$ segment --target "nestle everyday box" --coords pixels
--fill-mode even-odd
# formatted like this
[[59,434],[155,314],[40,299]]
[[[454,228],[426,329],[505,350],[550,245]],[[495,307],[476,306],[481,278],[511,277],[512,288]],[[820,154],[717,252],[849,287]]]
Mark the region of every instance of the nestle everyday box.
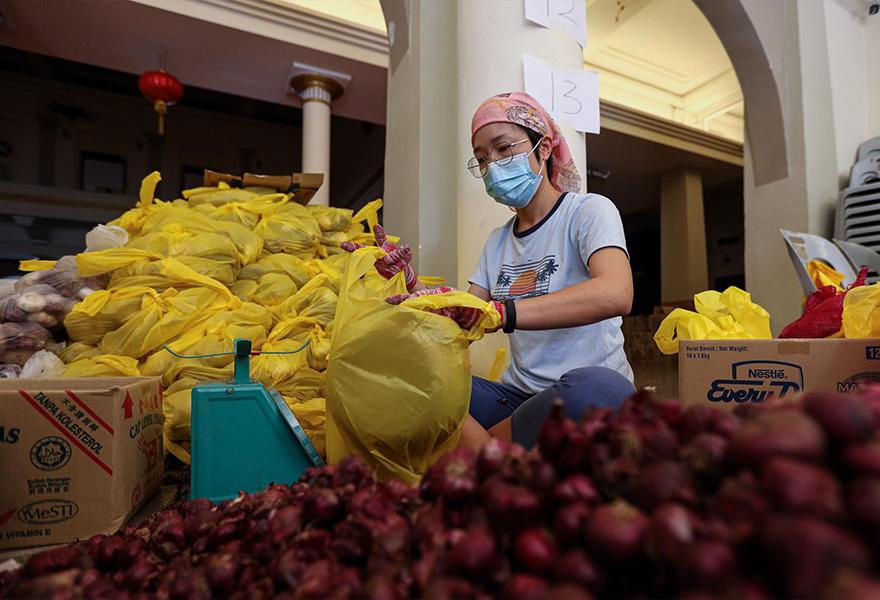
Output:
[[880,382],[880,339],[829,339],[785,340],[772,339],[768,340],[721,340],[679,341],[679,397],[684,404],[708,403],[720,407],[733,407],[741,403],[763,401],[772,395],[781,396],[803,391],[832,392],[847,392],[866,382]]
[[67,379],[0,379],[0,549],[63,543],[89,538],[94,534],[115,532],[160,487],[163,476],[163,417],[161,378],[71,378]]

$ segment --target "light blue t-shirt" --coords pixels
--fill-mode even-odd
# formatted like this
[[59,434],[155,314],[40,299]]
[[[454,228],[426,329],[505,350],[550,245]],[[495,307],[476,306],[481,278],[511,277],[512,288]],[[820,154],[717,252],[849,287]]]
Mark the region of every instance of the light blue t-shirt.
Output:
[[[555,292],[590,279],[588,261],[595,251],[608,247],[618,247],[626,251],[624,231],[618,210],[608,198],[594,194],[585,195],[565,193],[542,221],[528,230],[516,233],[516,216],[491,233],[482,252],[479,263],[469,283],[488,289],[494,300],[519,300]],[[562,329],[536,331],[516,330],[510,336],[511,364],[502,377],[502,382],[528,393],[538,393],[558,381],[564,373],[579,367],[600,366],[616,370],[632,381],[633,372],[626,358],[620,316],[585,326]]]

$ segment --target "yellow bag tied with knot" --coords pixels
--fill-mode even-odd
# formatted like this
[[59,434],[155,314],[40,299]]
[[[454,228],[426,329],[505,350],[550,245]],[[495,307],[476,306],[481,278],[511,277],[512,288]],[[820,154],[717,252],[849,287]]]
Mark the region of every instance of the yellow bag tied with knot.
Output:
[[138,360],[130,357],[103,354],[89,358],[81,358],[67,365],[63,377],[67,378],[86,377],[138,377],[143,376],[138,368]]
[[752,303],[750,294],[736,287],[731,286],[722,293],[711,290],[694,295],[696,312],[676,308],[664,319],[654,336],[655,343],[663,354],[677,354],[680,340],[725,339],[770,339],[769,313],[759,305]]
[[[356,454],[373,468],[380,479],[397,478],[414,485],[440,456],[456,447],[468,411],[471,387],[469,343],[500,324],[500,315],[486,302],[463,291],[411,299],[396,307],[385,302],[386,296],[407,292],[402,274],[380,283],[373,278],[361,278],[374,269],[374,262],[385,253],[377,248],[364,248],[354,252],[344,273],[334,324],[326,387],[327,412],[326,431],[327,455],[330,463],[337,463],[347,455]],[[463,331],[454,321],[426,310],[454,305],[480,308],[485,314],[470,331]]]
[[324,398],[318,397],[301,401],[296,398],[282,396],[305,432],[317,452],[321,456],[325,456],[326,452],[325,433],[325,426],[326,402]]
[[303,206],[296,203],[288,203],[270,214],[264,215],[254,229],[254,233],[261,237],[264,241],[264,247],[267,252],[274,253],[284,252],[310,258],[323,252],[320,245],[321,231],[317,222],[308,210]]

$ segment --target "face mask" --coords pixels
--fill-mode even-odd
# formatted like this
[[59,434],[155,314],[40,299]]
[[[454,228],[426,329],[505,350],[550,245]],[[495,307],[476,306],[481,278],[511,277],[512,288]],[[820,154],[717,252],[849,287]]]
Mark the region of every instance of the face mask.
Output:
[[534,151],[533,147],[532,152],[515,155],[510,162],[504,165],[500,165],[495,162],[488,163],[488,172],[483,179],[487,193],[499,203],[515,209],[527,206],[535,194],[543,177],[540,173],[543,171],[544,163],[536,176],[532,170],[527,157]]

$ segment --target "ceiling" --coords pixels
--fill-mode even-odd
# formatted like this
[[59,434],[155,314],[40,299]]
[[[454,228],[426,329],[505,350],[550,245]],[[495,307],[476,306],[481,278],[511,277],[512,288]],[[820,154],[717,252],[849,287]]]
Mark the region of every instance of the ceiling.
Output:
[[[588,48],[584,53],[584,68],[600,72],[600,98],[641,112],[717,135],[739,143],[743,142],[743,96],[732,65],[716,33],[692,0],[587,0]],[[274,0],[321,13],[385,33],[386,28],[379,0]]]
[[691,0],[591,0],[588,7],[588,47],[584,54],[585,68],[600,72],[600,98],[739,142],[743,142],[743,96],[732,64],[720,40],[703,14]]

